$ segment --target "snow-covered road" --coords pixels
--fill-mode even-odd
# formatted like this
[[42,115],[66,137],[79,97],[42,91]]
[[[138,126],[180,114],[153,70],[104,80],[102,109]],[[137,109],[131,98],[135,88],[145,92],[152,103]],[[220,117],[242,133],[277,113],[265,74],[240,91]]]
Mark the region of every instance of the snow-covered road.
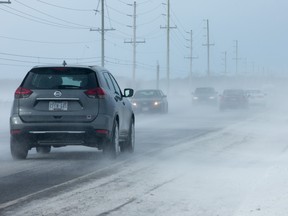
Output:
[[[247,111],[236,110],[221,113],[216,109],[209,107],[193,108],[187,110],[188,103],[184,107],[175,102],[171,107],[169,115],[137,115],[137,134],[136,151],[133,157],[122,156],[112,163],[104,160],[91,158],[90,149],[77,148],[75,149],[63,148],[48,156],[42,157],[33,152],[29,153],[28,160],[21,162],[15,162],[11,160],[7,149],[8,143],[1,143],[0,178],[1,190],[10,185],[7,181],[11,177],[17,177],[16,173],[22,173],[37,178],[36,174],[43,174],[47,170],[48,175],[58,172],[57,177],[61,177],[58,166],[63,174],[70,177],[58,183],[45,179],[52,184],[39,188],[39,180],[34,186],[38,190],[32,190],[33,182],[28,185],[29,190],[21,196],[15,197],[0,204],[0,215],[19,216],[43,215],[47,216],[96,215],[146,215],[233,216],[288,215],[288,208],[286,204],[288,200],[288,165],[288,139],[287,135],[288,127],[288,119],[285,115],[285,108],[275,110],[254,108]],[[69,176],[67,170],[73,171],[75,175]],[[15,183],[22,181],[13,179]],[[9,140],[4,135],[3,140]],[[81,174],[80,169],[84,170]]]

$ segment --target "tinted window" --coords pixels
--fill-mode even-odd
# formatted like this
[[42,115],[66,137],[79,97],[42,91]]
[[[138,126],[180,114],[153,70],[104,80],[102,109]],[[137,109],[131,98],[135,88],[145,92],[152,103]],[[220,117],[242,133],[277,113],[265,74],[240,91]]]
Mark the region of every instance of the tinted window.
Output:
[[158,91],[152,90],[139,90],[141,91],[137,91],[135,94],[135,97],[138,98],[144,98],[155,97],[159,97],[160,95]]
[[28,74],[26,78],[23,83],[23,88],[34,89],[91,89],[97,87],[97,82],[95,72],[89,69],[83,68],[72,68],[66,67],[68,68],[36,68],[31,70]]
[[114,77],[110,74],[109,74],[111,78],[112,83],[115,90],[115,94],[116,93],[120,96],[122,96],[122,93],[120,88],[117,82]]
[[107,72],[105,73],[104,74],[104,79],[108,88],[109,88],[109,90],[114,92],[115,90],[113,86],[113,84],[108,72]]

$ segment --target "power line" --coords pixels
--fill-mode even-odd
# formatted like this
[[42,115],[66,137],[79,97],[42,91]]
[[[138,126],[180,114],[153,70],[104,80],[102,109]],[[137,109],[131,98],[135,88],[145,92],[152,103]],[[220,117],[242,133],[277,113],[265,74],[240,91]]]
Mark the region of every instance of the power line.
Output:
[[[16,57],[27,58],[29,58],[43,59],[56,60],[63,59],[63,57],[51,57],[35,56],[26,55],[14,54],[2,52],[0,52],[0,55],[12,56]],[[101,57],[93,57],[81,58],[77,58],[65,57],[65,59],[70,60],[79,60],[84,59],[82,60],[92,59],[96,59]]]
[[28,61],[20,60],[5,58],[0,58],[0,60],[11,61],[15,62],[28,63],[39,64],[39,61]]
[[139,15],[144,15],[149,14],[155,11],[163,5],[161,4],[160,4],[155,7],[144,12],[140,13],[137,14]]
[[105,5],[108,17],[108,18],[110,25],[110,29],[113,29],[112,26],[111,20],[109,12],[107,5],[107,1],[105,1]]
[[48,44],[66,45],[75,44],[80,44],[95,43],[95,41],[91,41],[75,42],[70,42],[64,41],[60,42],[44,41],[39,41],[24,39],[16,38],[12,37],[2,36],[0,34],[0,38],[4,38],[5,39],[18,41],[25,42],[37,43]]
[[141,26],[148,25],[155,22],[157,20],[162,17],[162,14],[160,14],[160,15],[153,19],[144,23],[139,24],[138,26]]
[[[172,9],[171,10],[172,14],[176,19],[180,25],[179,25],[182,29],[184,33],[187,32],[185,28],[180,21]],[[180,28],[177,28],[177,29],[181,34],[185,41],[186,38],[182,32],[181,33]],[[176,25],[175,21],[174,24]],[[173,19],[172,20],[173,22]]]
[[39,0],[37,0],[38,2],[51,6],[63,9],[75,11],[82,11],[83,12],[92,11],[94,10],[88,9],[78,9],[65,7],[49,3]]
[[150,3],[153,1],[149,0],[145,0],[147,1],[139,2],[138,5],[140,5]]
[[107,6],[107,7],[116,12],[122,15],[125,15],[126,17],[126,13],[123,12],[110,6]]
[[86,27],[84,28],[89,28],[89,26],[87,26],[75,23],[62,19],[55,17],[39,10],[29,6],[23,3],[18,1],[19,0],[13,0],[16,2],[19,4],[20,4],[25,7],[30,9],[39,13],[47,16],[54,19],[70,24],[77,26]]
[[[28,20],[52,26],[57,27],[71,29],[88,29],[88,27],[79,27],[64,25],[60,23],[53,22],[48,20],[37,17],[31,15],[18,10],[10,7],[8,6],[6,6],[6,7],[19,13],[21,14],[18,14],[11,11],[6,10],[2,8],[0,8],[0,10],[2,10],[6,12],[20,17]],[[22,14],[26,15],[27,16],[19,15]],[[33,18],[28,18],[31,17]]]
[[[171,35],[172,35],[172,38],[174,35],[175,40],[171,42],[173,42],[177,41],[177,42],[179,46],[176,47],[179,47],[186,48],[186,46],[183,42],[183,41],[174,30]],[[186,43],[186,38],[184,38],[184,39]]]

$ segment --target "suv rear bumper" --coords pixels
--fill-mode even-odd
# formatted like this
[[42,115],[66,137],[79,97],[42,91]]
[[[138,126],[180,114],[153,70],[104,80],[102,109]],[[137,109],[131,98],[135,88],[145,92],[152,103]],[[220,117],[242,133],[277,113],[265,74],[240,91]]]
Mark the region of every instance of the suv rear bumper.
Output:
[[109,129],[107,122],[95,121],[91,123],[75,123],[71,122],[67,123],[23,123],[20,118],[15,116],[10,118],[10,129],[11,135],[21,143],[26,144],[30,149],[34,147],[43,146],[49,146],[58,147],[70,145],[80,145],[93,147],[97,147],[98,149],[102,149],[104,144],[110,139],[112,125]]

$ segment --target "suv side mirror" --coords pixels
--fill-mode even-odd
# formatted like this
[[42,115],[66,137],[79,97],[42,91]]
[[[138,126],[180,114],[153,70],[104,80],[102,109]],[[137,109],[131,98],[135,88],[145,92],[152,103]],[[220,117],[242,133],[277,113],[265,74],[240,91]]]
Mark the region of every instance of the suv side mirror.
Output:
[[132,97],[134,93],[134,90],[130,88],[126,88],[125,90],[124,88],[124,95],[122,96],[127,97]]

